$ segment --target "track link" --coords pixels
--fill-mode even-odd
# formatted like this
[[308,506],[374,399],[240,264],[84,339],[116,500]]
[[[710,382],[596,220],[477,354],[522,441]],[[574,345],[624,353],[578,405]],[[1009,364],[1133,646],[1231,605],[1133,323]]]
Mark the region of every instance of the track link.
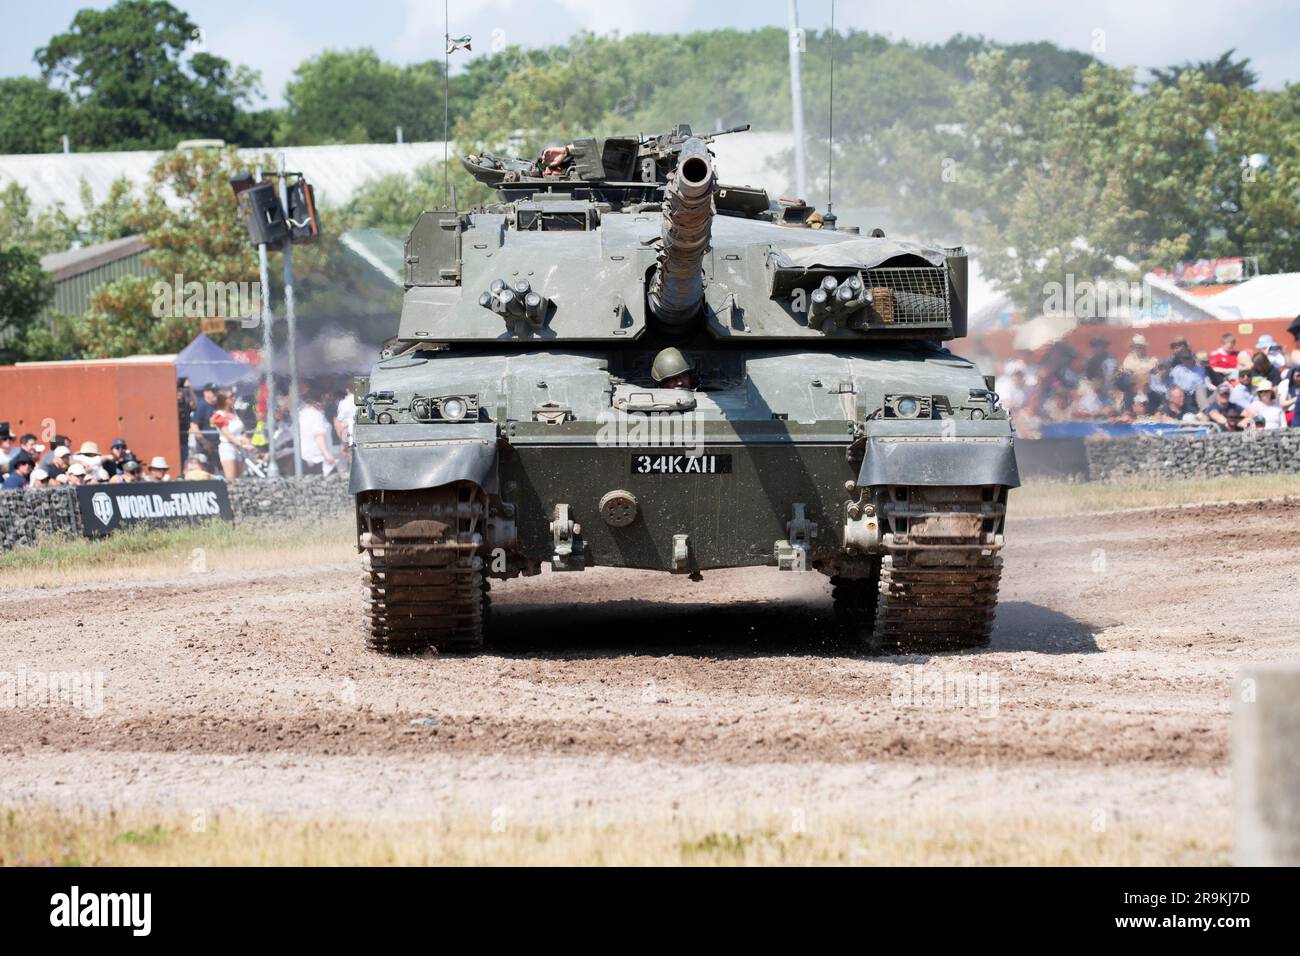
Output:
[[1002,562],[1001,556],[1006,489],[974,487],[914,487],[889,489],[883,510],[888,530],[881,538],[886,551],[882,559],[871,644],[882,652],[976,649],[989,643],[994,622]]
[[463,483],[436,489],[407,492],[377,492],[358,500],[359,541],[362,551],[362,575],[367,621],[367,644],[385,653],[412,653],[431,649],[441,652],[472,652],[481,648],[490,607],[487,579],[482,570],[481,546],[485,503],[475,486]]

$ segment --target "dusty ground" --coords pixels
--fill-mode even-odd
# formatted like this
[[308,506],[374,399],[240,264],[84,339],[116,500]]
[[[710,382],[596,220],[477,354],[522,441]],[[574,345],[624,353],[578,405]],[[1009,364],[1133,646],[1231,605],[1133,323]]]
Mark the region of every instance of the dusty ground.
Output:
[[[758,823],[816,835],[883,818],[920,832],[957,825],[991,828],[1050,818],[1056,842],[1127,841],[1102,859],[1200,862],[1225,860],[1229,844],[1228,717],[1233,674],[1250,661],[1296,658],[1295,572],[1300,556],[1293,501],[1011,521],[998,625],[991,650],[958,655],[870,658],[827,640],[830,592],[821,575],[752,571],[707,574],[705,581],[599,570],[510,582],[493,588],[495,648],[475,658],[385,658],[363,650],[359,629],[360,583],[355,565],[192,573],[161,580],[8,591],[0,633],[0,673],[103,672],[103,701],[52,702],[33,691],[0,709],[0,805],[113,810],[157,807],[185,814],[242,811],[300,819],[470,821],[487,829],[698,823],[701,832],[727,832]],[[1145,839],[1151,852],[1126,852]]]

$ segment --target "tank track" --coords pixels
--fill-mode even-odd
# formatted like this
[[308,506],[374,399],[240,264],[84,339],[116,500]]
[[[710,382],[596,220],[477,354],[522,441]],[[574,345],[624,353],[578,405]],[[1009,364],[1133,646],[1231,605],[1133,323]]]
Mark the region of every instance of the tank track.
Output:
[[911,487],[890,488],[881,506],[884,555],[882,559],[871,645],[881,652],[905,652],[978,648],[989,645],[994,622],[1001,570],[1006,489],[994,487]]
[[880,557],[870,558],[859,570],[863,575],[850,577],[839,573],[831,577],[833,608],[840,639],[858,643],[870,639],[876,616],[879,592]]
[[386,653],[413,653],[432,649],[442,653],[471,653],[481,648],[491,605],[480,553],[486,504],[476,486],[463,483],[433,489],[408,492],[375,492],[358,499],[359,544],[361,548],[368,646]]

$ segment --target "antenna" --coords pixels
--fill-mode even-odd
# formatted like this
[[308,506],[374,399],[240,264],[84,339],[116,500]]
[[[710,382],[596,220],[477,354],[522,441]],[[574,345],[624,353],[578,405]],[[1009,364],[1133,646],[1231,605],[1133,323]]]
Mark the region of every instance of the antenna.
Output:
[[444,26],[445,30],[444,39],[444,60],[445,64],[444,71],[444,194],[445,200],[450,198],[448,142],[449,130],[449,60],[451,47],[449,29],[449,0],[444,0]]
[[792,128],[794,143],[795,177],[794,187],[798,198],[807,199],[807,176],[804,131],[803,99],[801,77],[800,55],[803,38],[798,25],[797,0],[788,0],[788,49],[792,111]]
[[834,136],[834,79],[835,57],[835,0],[831,0],[830,49],[829,113],[828,130],[828,170],[826,212],[824,218],[825,227],[832,230],[836,229],[836,218],[833,212],[832,195],[833,172]]

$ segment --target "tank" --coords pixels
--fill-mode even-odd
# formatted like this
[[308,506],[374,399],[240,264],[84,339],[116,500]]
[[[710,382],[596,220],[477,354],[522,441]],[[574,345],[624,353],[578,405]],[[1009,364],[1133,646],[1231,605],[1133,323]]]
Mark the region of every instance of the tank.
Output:
[[546,149],[536,161],[470,154],[462,164],[500,200],[469,211],[453,208],[423,212],[406,239],[405,292],[398,333],[354,387],[358,407],[350,481],[364,570],[368,642],[380,652],[474,652],[490,633],[489,584],[549,571],[577,574],[594,567],[658,570],[678,577],[684,589],[713,569],[763,567],[830,576],[835,610],[832,638],[872,652],[959,649],[986,645],[994,621],[1008,491],[1019,484],[1010,422],[990,378],[946,346],[966,334],[967,262],[965,250],[843,230],[801,200],[771,197],[762,189],[724,182],[706,136],[681,125],[662,135],[586,138]]

